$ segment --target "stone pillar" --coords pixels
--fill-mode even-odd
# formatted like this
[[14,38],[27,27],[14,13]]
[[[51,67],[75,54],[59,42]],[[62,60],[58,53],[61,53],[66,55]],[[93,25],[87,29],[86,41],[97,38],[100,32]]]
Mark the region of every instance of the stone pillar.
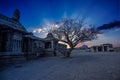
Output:
[[14,41],[14,53],[15,51],[15,39]]
[[19,41],[20,40],[17,40],[18,46],[18,50],[20,53]]
[[12,50],[14,53],[14,40],[12,40]]
[[106,46],[107,50],[108,53],[109,50],[109,46]]
[[22,53],[22,40],[20,40],[20,45],[19,46]]
[[15,51],[16,53],[16,47],[17,49],[16,45],[17,47],[16,40],[14,40],[14,45]]
[[0,33],[0,52],[1,50],[2,45],[1,42],[2,42],[1,39],[2,39],[1,36],[1,31]]
[[10,34],[7,33],[7,35],[6,39],[7,37],[6,42],[6,51],[7,53],[10,49]]
[[95,52],[94,48],[92,46],[91,48],[91,52]]
[[[30,38],[29,40],[28,38],[28,46],[29,44],[28,48],[28,52],[32,51],[31,50]],[[27,46],[26,45],[26,47],[27,47]]]
[[18,41],[19,45],[18,47],[19,47],[20,52],[22,52],[21,49],[20,44],[20,40]]
[[96,52],[98,52],[98,46],[96,46]]
[[53,52],[54,50],[54,43],[55,42],[51,41],[51,46]]
[[104,52],[104,46],[102,46],[102,52]]
[[11,34],[9,33],[7,33],[6,38],[6,52],[10,52],[11,50]]
[[19,48],[20,44],[18,39],[17,41],[18,47],[17,45],[18,49],[18,52],[20,52],[20,46]]
[[20,52],[22,52],[21,44],[21,40],[20,39],[19,44]]
[[13,42],[13,48],[14,50],[13,51],[15,52],[15,39]]
[[14,53],[14,39],[12,42],[12,49]]

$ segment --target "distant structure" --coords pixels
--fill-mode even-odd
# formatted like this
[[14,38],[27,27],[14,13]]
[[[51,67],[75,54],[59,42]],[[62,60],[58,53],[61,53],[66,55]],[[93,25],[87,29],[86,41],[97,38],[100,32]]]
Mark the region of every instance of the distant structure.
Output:
[[113,48],[115,52],[120,52],[120,47],[115,47]]
[[82,45],[79,49],[85,50],[89,48],[88,47],[87,45]]
[[[34,56],[35,57],[42,55],[44,55],[49,52],[53,55],[56,56],[56,52],[58,48],[58,46],[62,46],[64,44],[59,45],[58,42],[58,40],[51,34],[53,33],[48,33],[47,37],[43,39],[44,38],[39,38],[33,35],[33,33],[27,31],[24,26],[20,23],[19,18],[20,20],[20,11],[17,9],[16,9],[13,14],[13,16],[14,17],[10,18],[1,14],[0,15],[0,56],[3,55],[22,55],[27,59],[28,59]],[[66,48],[65,46],[64,48]]]
[[114,51],[113,48],[112,44],[102,44],[98,46],[92,46],[90,49],[90,51],[95,52],[113,52]]

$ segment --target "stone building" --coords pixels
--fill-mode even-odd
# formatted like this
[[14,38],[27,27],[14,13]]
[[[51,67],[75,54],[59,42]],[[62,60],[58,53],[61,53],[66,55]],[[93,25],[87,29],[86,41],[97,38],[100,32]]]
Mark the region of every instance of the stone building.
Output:
[[23,25],[19,22],[20,14],[19,10],[17,8],[14,13],[12,18],[10,18],[1,14],[0,15],[0,56],[3,55],[12,55],[23,56],[28,59],[29,58],[32,56],[32,57],[35,56],[35,57],[40,55],[44,53],[43,52],[42,50],[44,49],[44,40],[40,38],[36,37],[31,33],[27,31]]
[[24,35],[28,34],[28,33],[22,24],[18,21],[13,18],[10,18],[5,16],[1,14],[0,15],[0,52],[4,52],[6,54],[16,54],[14,53],[18,54],[22,54],[22,50],[23,36]]
[[45,53],[43,53],[44,45],[44,40],[35,36],[31,33],[28,34],[23,36],[23,43],[22,50],[26,58],[35,57],[37,57]]
[[54,54],[52,55],[56,56],[56,49],[58,42],[59,41],[55,38],[54,37],[52,34],[53,33],[48,33],[46,38],[44,38],[44,40],[45,46],[44,44],[45,48],[45,53],[48,54]]
[[113,51],[113,47],[112,44],[102,44],[98,46],[92,46],[90,49],[90,51],[95,52],[109,52]]
[[47,37],[43,39],[44,38],[39,38],[35,36],[30,32],[27,31],[24,26],[20,23],[19,18],[20,20],[20,12],[17,8],[14,12],[13,16],[14,17],[10,18],[1,14],[0,15],[0,56],[3,55],[21,55],[25,57],[27,59],[28,59],[34,56],[36,57],[42,55],[46,54],[44,53],[49,53],[55,56],[56,56],[56,52],[58,44],[58,40],[51,34],[53,33],[48,33]]
[[114,47],[113,50],[114,48],[114,52],[120,52],[120,47]]

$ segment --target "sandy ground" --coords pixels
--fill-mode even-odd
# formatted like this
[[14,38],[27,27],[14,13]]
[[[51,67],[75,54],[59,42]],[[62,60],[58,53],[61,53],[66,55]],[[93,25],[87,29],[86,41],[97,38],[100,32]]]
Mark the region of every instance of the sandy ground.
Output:
[[75,50],[69,59],[65,59],[59,56],[55,57],[46,57],[35,60],[30,61],[22,64],[18,64],[17,63],[18,67],[12,66],[8,68],[7,69],[0,72],[0,80],[120,80],[120,53],[88,53],[76,51]]

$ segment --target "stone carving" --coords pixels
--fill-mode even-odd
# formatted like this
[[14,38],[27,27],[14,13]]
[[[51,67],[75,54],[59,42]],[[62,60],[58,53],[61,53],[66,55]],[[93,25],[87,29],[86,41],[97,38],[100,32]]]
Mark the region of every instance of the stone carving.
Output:
[[20,13],[19,9],[16,9],[13,14],[13,19],[17,21],[19,21],[20,17]]

